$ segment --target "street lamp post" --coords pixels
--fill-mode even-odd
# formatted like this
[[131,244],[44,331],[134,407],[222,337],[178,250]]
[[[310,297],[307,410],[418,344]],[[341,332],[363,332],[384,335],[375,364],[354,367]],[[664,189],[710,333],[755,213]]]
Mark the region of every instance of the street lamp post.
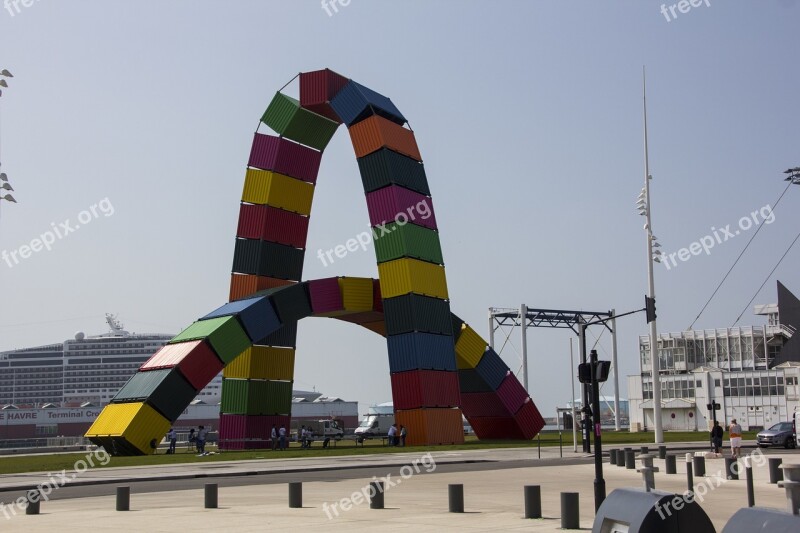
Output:
[[[655,301],[654,268],[653,262],[661,262],[660,245],[653,234],[651,213],[652,205],[650,190],[650,183],[652,179],[649,168],[649,158],[647,124],[646,91],[646,83],[643,70],[644,145],[645,153],[645,185],[638,199],[637,203],[641,215],[647,217],[644,226],[647,242],[647,260],[648,290],[649,298]],[[661,404],[660,369],[660,363],[658,355],[658,341],[656,320],[654,319],[649,323],[650,329],[650,350],[653,393],[652,397],[654,416],[655,443],[660,444],[664,443],[663,434]]]

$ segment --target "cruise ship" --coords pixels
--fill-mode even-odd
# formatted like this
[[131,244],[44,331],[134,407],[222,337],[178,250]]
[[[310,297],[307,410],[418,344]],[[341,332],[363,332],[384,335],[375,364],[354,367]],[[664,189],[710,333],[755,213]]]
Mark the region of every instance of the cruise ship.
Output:
[[[4,352],[0,352],[0,406],[22,408],[100,406],[106,405],[145,361],[172,338],[174,334],[144,334],[128,333],[115,315],[106,314],[106,321],[109,327],[109,333],[95,336],[87,336],[82,332],[76,333],[74,338],[60,343]],[[216,404],[220,401],[222,377],[221,373],[204,389],[198,394],[197,399],[207,404]]]

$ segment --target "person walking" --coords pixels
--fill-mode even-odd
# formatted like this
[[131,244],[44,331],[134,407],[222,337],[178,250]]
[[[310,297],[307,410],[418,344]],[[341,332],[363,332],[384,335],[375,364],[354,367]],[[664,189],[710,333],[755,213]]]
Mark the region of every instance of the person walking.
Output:
[[169,432],[167,434],[167,438],[169,442],[169,447],[167,453],[170,454],[175,454],[175,450],[176,446],[177,436],[174,428],[170,428]]
[[400,445],[401,447],[405,447],[407,432],[407,431],[404,425],[400,425],[400,433],[399,431],[400,437]]
[[711,438],[712,446],[715,454],[719,454],[722,446],[723,436],[723,429],[720,425],[719,421],[715,421],[712,429],[710,434]]
[[278,445],[278,432],[275,425],[273,423],[271,431],[271,445],[272,451],[275,451]]
[[192,446],[193,448],[196,444],[196,437],[195,433],[196,433],[194,426],[190,430],[188,437],[187,445],[188,451],[192,452]]
[[205,449],[205,445],[207,437],[208,431],[203,425],[199,425],[199,430],[197,436],[196,447],[197,445],[198,456],[202,456],[206,455]]
[[396,444],[397,427],[396,424],[392,424],[389,429],[387,434],[388,438],[388,445],[391,446],[395,446]]
[[279,437],[279,447],[280,451],[284,451],[286,447],[286,429],[284,425],[281,425],[278,433]]
[[729,428],[730,437],[730,441],[732,457],[737,460],[741,452],[741,448],[742,428],[738,423],[736,419],[732,419],[732,422]]

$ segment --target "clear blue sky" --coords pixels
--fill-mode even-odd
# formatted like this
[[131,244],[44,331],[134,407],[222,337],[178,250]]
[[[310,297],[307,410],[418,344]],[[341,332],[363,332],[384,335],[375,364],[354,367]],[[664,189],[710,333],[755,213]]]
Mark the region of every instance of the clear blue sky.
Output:
[[[442,240],[453,310],[486,335],[488,306],[631,310],[641,306],[646,287],[643,221],[633,206],[643,180],[641,68],[648,69],[654,229],[666,252],[673,252],[775,200],[785,187],[781,170],[800,164],[798,1],[712,0],[667,22],[657,1],[353,1],[329,17],[317,1],[38,2],[16,12],[0,11],[0,66],[16,74],[2,96],[2,169],[9,174],[19,204],[2,206],[0,250],[14,250],[107,197],[115,209],[12,268],[0,261],[0,350],[62,341],[81,329],[93,335],[104,331],[103,312],[116,312],[130,330],[176,332],[226,300],[241,187],[252,133],[272,94],[298,72],[328,67],[390,96],[414,127],[427,169]],[[391,399],[385,341],[352,325],[317,319],[301,323],[295,385],[370,404]],[[368,217],[348,135],[340,131],[325,153],[315,200],[305,273],[307,279],[340,275],[376,276],[373,251],[354,253],[326,268],[315,257],[317,248],[329,249],[365,229]],[[800,187],[791,189],[696,327],[730,326],[800,228]],[[688,326],[754,229],[670,270],[657,269],[659,330],[676,332]],[[569,399],[569,337],[564,331],[530,331],[531,394],[546,416]],[[619,322],[621,375],[637,373],[637,336],[647,331],[640,315]],[[775,302],[775,278],[800,294],[799,244],[758,296],[755,303]],[[512,350],[503,353],[512,369],[520,366]],[[743,324],[762,323],[747,311]],[[611,349],[604,336],[600,355]]]

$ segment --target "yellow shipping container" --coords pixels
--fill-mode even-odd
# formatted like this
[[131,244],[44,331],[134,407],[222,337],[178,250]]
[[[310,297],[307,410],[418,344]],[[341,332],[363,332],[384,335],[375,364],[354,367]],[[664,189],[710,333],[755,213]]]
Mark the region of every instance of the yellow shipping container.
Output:
[[372,278],[341,277],[338,281],[343,300],[344,309],[349,312],[354,312],[371,311],[373,307],[373,282]]
[[154,438],[159,443],[171,426],[170,422],[147,404],[140,402],[132,403],[108,404],[103,410],[86,433],[86,438],[102,438],[121,439],[145,454],[152,454],[155,450],[149,445]]
[[404,258],[396,260],[378,264],[379,271],[381,294],[384,299],[413,293],[444,299],[448,299],[447,287],[444,267],[423,261],[409,258]]
[[249,203],[272,206],[305,215],[310,215],[314,190],[314,185],[272,171],[252,169],[247,169],[246,174],[242,201]]
[[487,348],[487,344],[472,328],[465,324],[462,324],[462,328],[460,336],[455,346],[457,367],[459,369],[471,369],[477,367]]
[[293,380],[295,357],[295,349],[260,346],[254,346],[247,349],[223,370],[224,378],[243,379],[257,379],[291,381]]

